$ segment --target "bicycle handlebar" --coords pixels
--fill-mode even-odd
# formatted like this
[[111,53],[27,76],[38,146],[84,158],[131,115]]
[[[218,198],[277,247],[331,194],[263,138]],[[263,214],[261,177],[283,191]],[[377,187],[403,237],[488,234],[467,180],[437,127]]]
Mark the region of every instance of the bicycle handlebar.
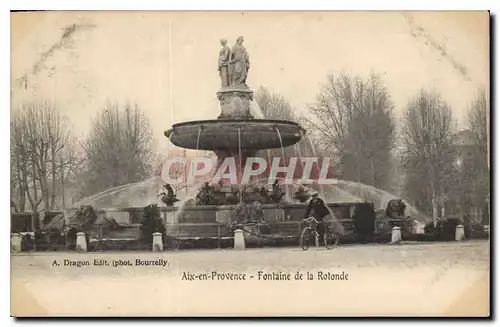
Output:
[[315,219],[315,218],[311,216],[312,217],[306,218],[303,220],[304,222],[313,221],[317,223],[319,223],[319,221]]

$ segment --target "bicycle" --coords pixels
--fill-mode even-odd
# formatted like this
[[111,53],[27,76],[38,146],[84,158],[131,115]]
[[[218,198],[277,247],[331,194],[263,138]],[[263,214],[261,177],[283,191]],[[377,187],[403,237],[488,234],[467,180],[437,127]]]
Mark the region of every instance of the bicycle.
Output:
[[[308,250],[312,242],[316,243],[316,239],[320,236],[316,229],[316,224],[321,223],[313,217],[308,218],[303,220],[306,224],[310,222],[313,224],[309,225],[306,225],[302,231],[300,240],[301,246],[304,251]],[[330,250],[334,248],[338,245],[340,241],[340,237],[338,233],[334,229],[329,226],[325,224],[325,234],[323,238],[323,242],[325,247]]]

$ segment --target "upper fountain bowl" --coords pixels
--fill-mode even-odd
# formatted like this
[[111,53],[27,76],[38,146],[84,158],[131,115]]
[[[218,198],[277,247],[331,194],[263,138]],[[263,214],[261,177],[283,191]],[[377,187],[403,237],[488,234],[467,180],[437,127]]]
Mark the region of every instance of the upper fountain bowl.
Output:
[[277,148],[290,146],[300,141],[301,137],[305,132],[299,124],[290,121],[257,119],[218,119],[214,120],[205,120],[185,122],[173,125],[171,129],[165,132],[165,136],[175,145],[183,148],[203,150],[212,150],[233,148],[254,149],[256,150]]

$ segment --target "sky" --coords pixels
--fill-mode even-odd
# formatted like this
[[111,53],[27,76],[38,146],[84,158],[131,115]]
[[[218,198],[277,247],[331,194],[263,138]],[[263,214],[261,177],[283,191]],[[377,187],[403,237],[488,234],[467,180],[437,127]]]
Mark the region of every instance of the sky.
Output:
[[[489,17],[487,12],[182,12],[41,12],[39,13],[11,13],[11,110],[16,110],[20,103],[38,98],[54,101],[68,118],[78,136],[86,135],[94,117],[107,101],[137,103],[149,116],[156,146],[169,147],[163,134],[172,124],[188,120],[215,119],[220,111],[216,95],[220,85],[217,64],[221,38],[226,38],[230,47],[240,35],[244,37],[251,64],[247,84],[253,89],[263,86],[280,94],[291,103],[298,114],[305,114],[304,107],[313,101],[328,73],[347,73],[366,77],[372,72],[380,74],[394,101],[396,117],[400,116],[407,102],[423,87],[441,92],[451,106],[459,128],[466,126],[465,111],[480,87],[489,91]],[[58,46],[65,28],[72,24],[85,26],[75,32],[64,46]],[[18,80],[25,74],[28,80],[26,86]],[[34,72],[34,65],[40,68]]]

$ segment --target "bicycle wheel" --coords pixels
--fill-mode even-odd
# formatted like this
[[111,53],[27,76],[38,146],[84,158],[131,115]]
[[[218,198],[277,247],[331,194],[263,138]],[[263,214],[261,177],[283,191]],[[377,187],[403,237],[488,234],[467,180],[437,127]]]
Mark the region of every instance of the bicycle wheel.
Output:
[[327,229],[324,236],[324,244],[327,249],[332,249],[339,245],[340,240],[340,236],[339,235],[335,230]]
[[312,240],[311,233],[312,235],[311,231],[312,231],[310,227],[307,227],[303,229],[301,236],[300,242],[301,246],[304,251],[308,250]]

